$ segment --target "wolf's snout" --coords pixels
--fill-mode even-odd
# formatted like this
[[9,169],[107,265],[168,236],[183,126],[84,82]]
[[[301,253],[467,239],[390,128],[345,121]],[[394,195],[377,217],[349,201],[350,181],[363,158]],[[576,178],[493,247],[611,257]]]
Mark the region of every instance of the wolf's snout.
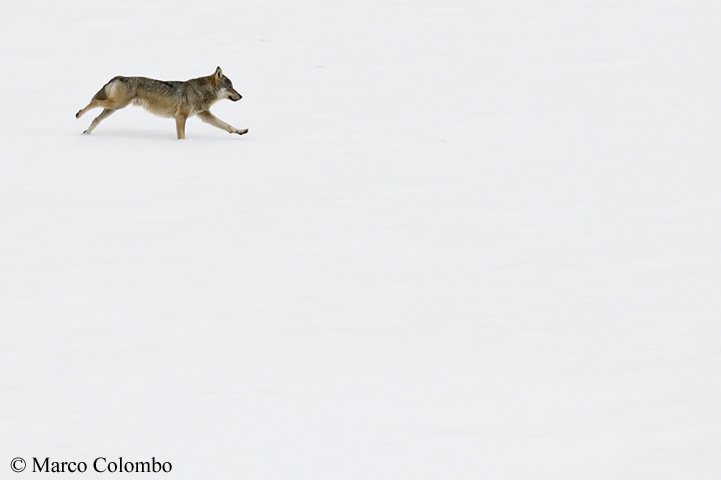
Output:
[[235,94],[237,95],[232,95],[228,98],[231,100],[235,102],[241,99],[243,97],[239,94]]

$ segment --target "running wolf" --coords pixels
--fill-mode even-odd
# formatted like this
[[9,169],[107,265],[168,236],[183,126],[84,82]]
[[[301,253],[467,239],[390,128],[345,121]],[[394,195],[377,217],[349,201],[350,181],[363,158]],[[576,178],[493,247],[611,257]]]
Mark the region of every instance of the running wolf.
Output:
[[83,133],[90,134],[102,120],[131,103],[141,106],[153,113],[161,116],[175,118],[178,139],[185,139],[185,124],[188,117],[196,115],[203,121],[228,132],[242,135],[248,132],[248,129],[238,129],[228,124],[211,114],[209,109],[216,101],[227,98],[235,102],[241,99],[241,95],[233,88],[231,80],[223,74],[221,68],[217,67],[215,73],[209,76],[182,81],[163,81],[142,77],[114,77],[93,97],[90,103],[75,115],[78,119],[89,110],[98,107],[104,108],[100,114]]

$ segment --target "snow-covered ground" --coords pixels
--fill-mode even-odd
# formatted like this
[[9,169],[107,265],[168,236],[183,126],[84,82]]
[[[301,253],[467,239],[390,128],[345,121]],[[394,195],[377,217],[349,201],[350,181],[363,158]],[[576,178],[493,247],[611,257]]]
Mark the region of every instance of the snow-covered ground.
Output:
[[[721,470],[721,6],[716,1],[343,1],[3,1],[0,16],[0,401],[0,477],[33,478],[31,458],[89,463],[88,479],[94,458],[171,461],[173,479],[642,479],[719,478]],[[131,106],[106,120],[89,136],[80,135],[99,110],[77,120],[73,116],[111,76],[136,74],[174,81],[210,74],[219,64],[245,98],[213,106],[214,114],[250,134],[235,137],[191,118],[185,141],[176,141],[174,123]],[[15,477],[9,467],[14,456],[27,459],[29,469]]]

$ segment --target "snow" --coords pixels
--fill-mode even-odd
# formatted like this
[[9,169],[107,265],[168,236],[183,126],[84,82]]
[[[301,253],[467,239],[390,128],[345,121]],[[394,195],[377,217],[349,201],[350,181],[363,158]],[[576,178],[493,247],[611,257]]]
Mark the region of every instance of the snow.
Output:
[[[89,479],[94,458],[171,461],[173,479],[394,479],[469,478],[524,479],[715,478],[721,474],[721,346],[721,164],[720,3],[709,1],[510,1],[324,2],[139,1],[111,2],[29,0],[3,3],[0,19],[0,109],[0,453],[0,472],[18,455],[31,464],[32,458],[89,463]],[[250,133],[239,138],[190,118],[184,141],[177,141],[174,123],[131,106],[107,119],[90,135],[81,135],[99,109],[76,121],[74,114],[114,75],[142,75],[171,81],[210,74],[220,64],[244,99],[213,106],[216,116]]]

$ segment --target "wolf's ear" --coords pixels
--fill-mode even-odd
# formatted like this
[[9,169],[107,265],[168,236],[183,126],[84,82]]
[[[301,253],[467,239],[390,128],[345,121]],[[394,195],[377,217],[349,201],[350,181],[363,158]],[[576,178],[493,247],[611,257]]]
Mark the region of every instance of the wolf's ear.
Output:
[[215,74],[214,74],[217,80],[222,80],[223,78],[223,73],[221,67],[218,66],[216,69]]

